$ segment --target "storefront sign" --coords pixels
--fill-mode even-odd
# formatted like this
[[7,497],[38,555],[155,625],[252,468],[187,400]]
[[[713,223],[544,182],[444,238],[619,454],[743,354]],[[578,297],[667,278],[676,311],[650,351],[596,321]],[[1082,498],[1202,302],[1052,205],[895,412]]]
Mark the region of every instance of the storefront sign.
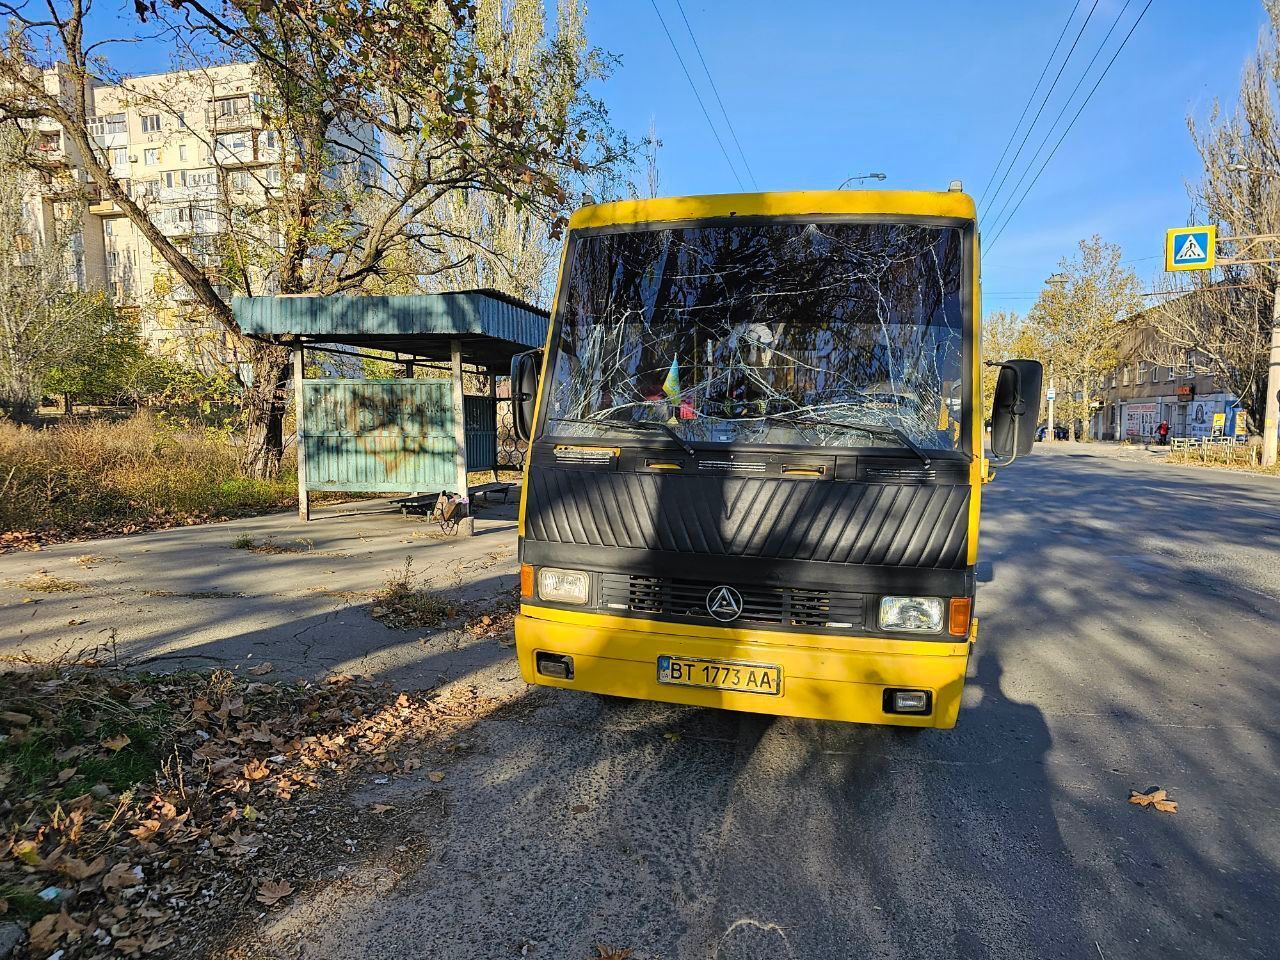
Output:
[[1195,384],[1188,384],[1186,385],[1181,385],[1176,388],[1176,393],[1177,397],[1180,402],[1190,402],[1195,396]]
[[1152,402],[1132,403],[1123,405],[1123,424],[1124,436],[1131,439],[1139,439],[1143,437],[1148,437],[1154,434],[1156,425],[1159,405]]

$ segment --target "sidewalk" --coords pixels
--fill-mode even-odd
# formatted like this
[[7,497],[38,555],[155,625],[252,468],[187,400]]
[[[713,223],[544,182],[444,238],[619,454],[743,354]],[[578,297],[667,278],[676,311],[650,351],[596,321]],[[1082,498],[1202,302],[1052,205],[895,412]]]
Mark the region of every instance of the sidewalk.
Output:
[[315,677],[334,671],[372,676],[412,687],[429,687],[507,660],[507,651],[493,637],[475,638],[465,630],[431,632],[388,628],[370,616],[370,595],[409,560],[452,605],[476,613],[510,598],[518,582],[515,554],[515,503],[487,506],[478,513],[474,538],[445,537],[425,518],[404,516],[385,499],[318,509],[308,525],[289,513],[117,538],[66,544],[0,556],[0,657],[51,657],[114,642],[116,655],[127,664],[165,669],[221,667],[242,671],[269,661],[277,675]]

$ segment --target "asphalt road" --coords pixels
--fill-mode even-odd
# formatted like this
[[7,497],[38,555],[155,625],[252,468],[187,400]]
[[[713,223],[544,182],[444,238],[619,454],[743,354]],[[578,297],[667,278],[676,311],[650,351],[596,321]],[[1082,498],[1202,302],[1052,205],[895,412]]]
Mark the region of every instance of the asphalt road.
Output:
[[[1280,481],[1237,474],[1130,461],[1087,450],[1039,449],[987,488],[982,550],[993,577],[979,592],[981,631],[959,727],[912,736],[880,728],[763,718],[523,688],[507,654],[475,682],[508,689],[508,705],[476,724],[442,784],[392,782],[370,796],[410,805],[444,797],[446,814],[433,823],[426,862],[404,874],[366,865],[345,885],[298,904],[264,931],[263,949],[295,957],[594,958],[597,944],[634,949],[634,958],[1280,958],[1280,816],[1277,812],[1280,679]],[[1128,791],[1159,785],[1180,803],[1175,815],[1130,805]]]
[[[271,657],[280,673],[306,675],[344,668],[410,687],[449,681],[458,700],[496,705],[411,775],[371,779],[352,810],[380,802],[414,813],[409,829],[306,886],[245,945],[247,954],[273,957],[477,960],[509,956],[585,960],[601,945],[632,949],[635,960],[779,958],[1280,958],[1280,479],[1164,465],[1103,447],[1055,444],[1005,470],[984,493],[980,635],[958,728],[911,735],[888,729],[786,720],[599,698],[523,685],[509,647],[495,639],[386,630],[347,592],[374,587],[409,554],[418,568],[477,596],[508,590],[514,576],[512,523],[496,517],[473,542],[432,540],[429,529],[371,504],[302,528],[283,515],[0,557],[0,654],[59,652],[117,633],[123,657],[142,666],[222,663],[235,670]],[[232,546],[240,535],[309,541],[305,553],[251,554]],[[27,597],[22,579],[41,569],[82,582],[76,591]],[[1160,785],[1180,804],[1176,815],[1130,806],[1128,791]]]

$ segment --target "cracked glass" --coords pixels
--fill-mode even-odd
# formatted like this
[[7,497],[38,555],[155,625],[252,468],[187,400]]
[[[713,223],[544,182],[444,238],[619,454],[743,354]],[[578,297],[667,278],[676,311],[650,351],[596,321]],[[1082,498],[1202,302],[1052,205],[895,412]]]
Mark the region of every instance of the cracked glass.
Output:
[[556,436],[603,438],[650,428],[689,443],[737,443],[829,447],[910,446],[901,437],[930,450],[961,450],[963,332],[962,235],[958,227],[886,222],[763,222],[755,221],[573,236],[546,406],[545,431]]

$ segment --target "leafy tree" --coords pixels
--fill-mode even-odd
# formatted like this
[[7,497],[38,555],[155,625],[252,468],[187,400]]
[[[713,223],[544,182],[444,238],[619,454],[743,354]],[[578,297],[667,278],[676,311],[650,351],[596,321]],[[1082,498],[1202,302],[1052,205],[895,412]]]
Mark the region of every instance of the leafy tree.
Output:
[[[44,380],[51,370],[99,347],[103,328],[114,312],[103,294],[75,292],[73,242],[81,208],[78,198],[54,175],[41,175],[14,162],[31,148],[31,137],[21,130],[0,130],[0,409],[14,421],[32,420],[38,408]],[[33,214],[32,206],[40,203],[47,209],[41,223]]]
[[1038,356],[1046,365],[1046,376],[1053,378],[1058,387],[1057,412],[1061,420],[1071,425],[1072,439],[1079,439],[1080,426],[1088,423],[1093,397],[1101,391],[1103,380],[1117,365],[1119,347],[1128,319],[1142,307],[1141,286],[1135,273],[1122,265],[1121,248],[1096,236],[1078,243],[1078,257],[1061,259],[1058,268],[1065,281],[1046,285],[1028,316],[1030,331],[1039,346]]
[[64,412],[71,413],[76,400],[100,403],[113,403],[130,395],[139,367],[147,361],[146,351],[137,331],[137,325],[108,305],[101,311],[102,324],[92,343],[49,370],[44,377],[45,394],[61,395],[64,399]]
[[[275,472],[282,454],[289,360],[286,345],[243,338],[226,293],[333,294],[420,283],[423,276],[459,268],[465,259],[447,255],[455,239],[479,245],[439,213],[456,196],[498,197],[517,213],[531,210],[554,238],[566,221],[575,182],[610,171],[625,159],[631,147],[610,128],[604,106],[585,92],[588,82],[603,75],[606,60],[575,38],[566,47],[552,37],[536,48],[532,68],[512,73],[494,45],[477,0],[398,0],[370,5],[358,0],[336,0],[317,6],[301,1],[234,0],[212,7],[199,0],[157,0],[136,5],[143,23],[121,35],[89,38],[86,0],[0,0],[10,31],[0,55],[0,119],[20,124],[44,120],[58,124],[98,192],[121,209],[194,298],[193,322],[218,324],[227,332],[229,371],[242,397],[245,465],[259,475]],[[113,176],[107,154],[90,133],[90,90],[104,78],[120,81],[101,54],[116,40],[161,39],[176,46],[195,78],[202,67],[252,62],[264,125],[278,134],[273,176],[262,175],[241,201],[226,200],[220,210],[233,248],[199,252],[166,236],[153,209]],[[171,96],[147,94],[159,112],[172,114]],[[57,66],[58,83],[50,83],[41,70]],[[28,166],[40,167],[43,158],[27,155]]]

